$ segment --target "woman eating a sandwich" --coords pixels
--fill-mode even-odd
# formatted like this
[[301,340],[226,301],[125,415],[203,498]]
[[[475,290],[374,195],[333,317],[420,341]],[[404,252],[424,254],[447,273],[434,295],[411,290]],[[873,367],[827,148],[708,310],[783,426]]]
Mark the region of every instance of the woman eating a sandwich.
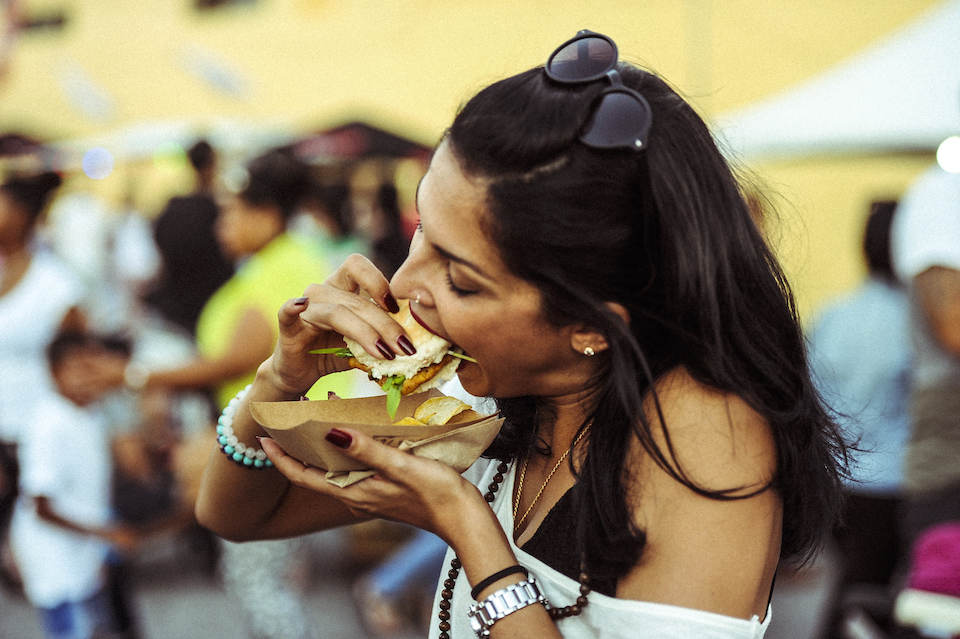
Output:
[[[442,576],[431,637],[762,638],[771,618],[769,602],[778,563],[808,560],[834,520],[846,447],[813,388],[788,286],[751,215],[737,181],[696,113],[657,76],[620,61],[612,39],[583,31],[554,52],[544,65],[485,88],[462,108],[439,146],[417,193],[420,224],[406,261],[389,283],[367,259],[355,255],[328,279],[279,309],[280,342],[241,401],[228,409],[234,436],[272,462],[260,473],[219,454],[211,457],[197,511],[200,522],[230,540],[288,537],[376,517],[399,520],[435,533],[450,545],[449,572]],[[470,395],[495,398],[505,424],[487,452],[463,475],[438,462],[399,452],[351,429],[332,430],[326,439],[378,474],[342,489],[329,484],[320,471],[285,454],[250,417],[249,401],[297,400],[322,376],[349,365],[327,350],[345,347],[345,336],[377,361],[410,355],[417,348],[391,314],[405,298],[417,323],[471,358],[458,366],[459,383]]]

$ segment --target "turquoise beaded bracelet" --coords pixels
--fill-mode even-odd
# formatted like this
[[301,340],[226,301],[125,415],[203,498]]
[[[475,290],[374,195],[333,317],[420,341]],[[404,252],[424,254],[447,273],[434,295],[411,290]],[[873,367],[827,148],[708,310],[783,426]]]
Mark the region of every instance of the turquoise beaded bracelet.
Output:
[[233,420],[240,403],[249,391],[251,385],[247,385],[227,404],[219,418],[216,429],[217,433],[217,439],[221,451],[231,460],[243,467],[253,469],[264,469],[274,466],[263,450],[248,446],[239,441],[235,434],[232,426]]

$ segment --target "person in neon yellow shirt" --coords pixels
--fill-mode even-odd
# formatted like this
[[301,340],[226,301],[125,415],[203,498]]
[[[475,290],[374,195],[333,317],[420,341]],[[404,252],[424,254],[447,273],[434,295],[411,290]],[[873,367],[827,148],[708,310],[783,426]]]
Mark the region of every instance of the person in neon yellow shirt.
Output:
[[[148,370],[118,363],[108,372],[114,385],[124,384],[135,389],[211,389],[219,408],[254,379],[258,366],[272,354],[278,338],[277,310],[285,301],[302,295],[309,284],[326,279],[330,270],[313,242],[286,229],[310,185],[309,168],[289,153],[274,150],[257,157],[247,165],[247,181],[221,209],[216,222],[216,234],[225,254],[237,262],[236,273],[213,294],[204,306],[197,323],[197,358],[173,369]],[[308,639],[312,637],[302,598],[294,585],[288,582],[286,567],[295,566],[303,557],[303,540],[296,539],[248,544],[221,543],[221,572],[227,592],[239,602],[252,636],[268,639]],[[328,390],[347,397],[357,376],[350,375],[324,379],[309,392],[310,397],[327,397]],[[215,436],[211,422],[210,442]]]
[[[216,402],[224,407],[235,394],[253,380],[258,366],[272,350],[279,336],[275,310],[291,297],[299,297],[311,282],[328,275],[328,268],[317,251],[305,240],[287,231],[287,222],[292,218],[309,187],[309,173],[304,165],[286,153],[274,151],[258,157],[248,165],[248,181],[217,218],[216,233],[224,252],[239,261],[235,275],[216,291],[204,307],[197,324],[197,346],[203,361],[218,362],[223,365],[216,389]],[[301,639],[311,636],[303,602],[295,588],[284,577],[284,566],[293,566],[301,557],[301,547],[296,539],[266,544],[222,544],[221,570],[226,588],[240,602],[252,636],[274,639]],[[346,391],[335,383],[314,391]]]
[[[271,352],[278,336],[276,310],[288,299],[299,296],[315,278],[325,279],[329,272],[319,253],[305,239],[281,230],[241,264],[235,275],[220,288],[208,301],[198,320],[197,345],[202,358],[214,361],[223,361],[231,357],[231,350],[251,354],[251,360],[260,359],[241,373],[224,380],[216,389],[216,401],[222,408],[236,393],[253,380],[257,365],[266,358],[253,358],[251,353],[268,343]],[[259,217],[272,215],[259,211],[241,198],[237,205],[222,213],[223,222],[218,224],[218,235],[247,232],[226,230],[228,226],[258,225]],[[325,397],[328,390],[343,396],[350,391],[350,378],[325,379],[311,391],[310,396]]]
[[[238,263],[236,273],[214,293],[204,306],[197,323],[197,345],[199,357],[175,368],[146,371],[135,366],[119,367],[105,373],[117,385],[123,383],[135,389],[212,389],[219,409],[253,379],[258,366],[272,353],[278,337],[277,310],[286,300],[300,296],[309,284],[326,278],[331,270],[313,243],[287,230],[287,224],[296,212],[310,185],[309,168],[288,152],[273,149],[252,160],[247,167],[247,181],[222,208],[216,223],[216,236],[225,254]],[[312,397],[326,397],[329,390],[343,396],[350,394],[356,375],[326,378],[308,394]]]
[[[198,358],[179,368],[146,372],[126,371],[128,385],[152,388],[212,388],[221,408],[254,378],[258,366],[271,354],[278,339],[277,310],[288,299],[300,296],[311,282],[324,280],[330,272],[318,250],[307,239],[288,231],[287,224],[296,212],[310,184],[308,167],[287,152],[270,151],[252,160],[247,167],[247,182],[221,210],[216,222],[216,234],[225,254],[238,262],[236,272],[206,303],[197,321]],[[312,636],[301,595],[286,577],[289,569],[302,559],[302,540],[295,539],[247,544],[221,543],[221,572],[227,592],[239,602],[251,635],[268,639],[307,639]],[[343,377],[318,384],[309,395],[326,397],[329,390],[343,396],[350,391],[351,377]]]

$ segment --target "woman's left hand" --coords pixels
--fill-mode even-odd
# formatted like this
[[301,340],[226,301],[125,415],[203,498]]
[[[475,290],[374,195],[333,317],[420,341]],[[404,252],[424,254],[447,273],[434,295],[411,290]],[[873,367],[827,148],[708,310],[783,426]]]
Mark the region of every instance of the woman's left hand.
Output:
[[[261,445],[280,472],[295,485],[337,500],[355,515],[365,518],[376,517],[406,523],[435,534],[446,543],[456,555],[464,572],[464,585],[475,584],[508,566],[516,565],[518,560],[496,515],[479,490],[453,469],[439,462],[421,457],[387,446],[354,429],[333,430],[327,438],[351,458],[376,471],[375,475],[343,488],[326,482],[325,471],[304,466],[301,462],[285,454],[275,441],[262,438]],[[527,612],[502,623],[497,636],[560,637],[543,607],[531,607]]]
[[262,447],[278,470],[294,484],[338,499],[357,516],[379,518],[406,523],[431,532],[450,543],[453,534],[470,516],[470,509],[481,505],[486,508],[487,504],[478,490],[453,469],[437,461],[415,456],[378,442],[362,432],[351,429],[337,429],[327,439],[338,446],[344,454],[377,471],[376,475],[341,489],[325,479],[326,471],[307,466],[289,455],[273,440],[265,438],[261,440]]

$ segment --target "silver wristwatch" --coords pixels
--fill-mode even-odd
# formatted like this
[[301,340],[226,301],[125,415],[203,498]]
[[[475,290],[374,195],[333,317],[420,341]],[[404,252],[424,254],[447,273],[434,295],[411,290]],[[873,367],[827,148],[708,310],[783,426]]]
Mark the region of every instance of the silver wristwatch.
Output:
[[499,620],[514,612],[534,603],[540,603],[549,608],[548,601],[539,588],[535,579],[531,576],[526,580],[506,587],[493,593],[482,601],[471,605],[467,613],[473,630],[479,638],[486,638],[490,636],[490,628]]

